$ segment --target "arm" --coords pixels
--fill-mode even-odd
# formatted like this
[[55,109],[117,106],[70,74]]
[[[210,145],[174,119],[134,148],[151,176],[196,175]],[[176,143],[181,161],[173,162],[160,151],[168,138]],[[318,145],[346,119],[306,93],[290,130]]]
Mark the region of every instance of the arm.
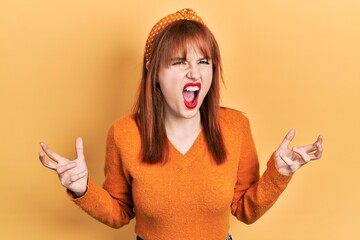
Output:
[[291,177],[282,175],[277,171],[275,165],[274,156],[273,154],[267,164],[267,168],[261,177],[259,173],[259,165],[258,158],[252,136],[250,126],[248,120],[246,120],[243,130],[242,142],[238,167],[237,180],[234,190],[234,196],[231,207],[232,213],[239,220],[247,224],[250,224],[254,222],[258,219],[274,204],[289,182]]
[[[114,142],[114,133],[112,127],[108,134],[107,142],[105,170],[106,179],[103,188],[98,187],[92,178],[88,173],[83,152],[83,146],[81,138],[77,138],[76,145],[77,158],[71,161],[50,150],[45,143],[41,143],[41,147],[45,153],[41,152],[38,157],[44,166],[56,171],[63,186],[67,188],[68,195],[76,204],[93,217],[102,222],[114,228],[118,228],[128,223],[134,217],[133,206],[131,195],[131,186],[128,179],[125,176],[120,159],[117,148]],[[53,160],[54,162],[46,160],[45,154]]]
[[74,202],[93,217],[107,225],[114,228],[119,228],[126,224],[128,224],[131,219],[135,217],[132,198],[131,180],[123,168],[118,147],[116,145],[114,139],[114,129],[112,126],[108,133],[106,147],[105,176],[105,181],[102,188],[98,188],[90,176],[89,180],[88,189],[85,195],[79,198],[75,198]]
[[238,171],[238,177],[235,189],[234,198],[232,204],[232,214],[245,223],[250,224],[254,222],[262,216],[266,211],[270,209],[284,190],[289,182],[293,173],[312,160],[320,159],[322,153],[322,136],[319,136],[315,143],[300,147],[295,147],[290,150],[288,147],[295,134],[294,130],[289,131],[277,150],[270,158],[267,164],[267,168],[261,177],[259,177],[259,167],[258,160],[248,121],[247,120],[244,132]]

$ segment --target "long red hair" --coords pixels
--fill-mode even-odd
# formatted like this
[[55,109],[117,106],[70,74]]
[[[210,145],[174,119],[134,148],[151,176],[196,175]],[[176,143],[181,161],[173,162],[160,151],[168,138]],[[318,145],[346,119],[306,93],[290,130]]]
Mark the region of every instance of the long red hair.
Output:
[[218,114],[220,95],[220,81],[222,77],[221,57],[218,45],[213,35],[207,27],[200,23],[187,20],[179,20],[164,28],[154,40],[148,64],[144,58],[142,77],[138,93],[138,97],[134,107],[134,115],[139,128],[142,146],[141,149],[141,155],[142,161],[150,164],[166,162],[168,154],[168,140],[166,135],[164,115],[164,98],[156,80],[161,66],[168,66],[173,56],[183,56],[186,60],[186,54],[189,45],[194,46],[207,58],[212,59],[213,69],[213,79],[209,90],[200,108],[202,126],[208,149],[216,163],[220,164],[224,162],[226,158],[226,151],[219,123]]

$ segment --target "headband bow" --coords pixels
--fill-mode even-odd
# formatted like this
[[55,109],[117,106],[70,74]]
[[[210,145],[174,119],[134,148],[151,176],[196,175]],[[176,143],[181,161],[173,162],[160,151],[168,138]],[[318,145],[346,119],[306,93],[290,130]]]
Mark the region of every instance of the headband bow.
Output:
[[205,25],[203,21],[192,9],[186,8],[181,10],[180,10],[175,13],[170,14],[167,16],[163,18],[158,22],[157,22],[151,30],[146,42],[145,53],[145,58],[148,62],[150,58],[150,54],[154,40],[161,31],[162,30],[167,26],[172,23],[179,20],[189,20],[197,22],[202,24]]

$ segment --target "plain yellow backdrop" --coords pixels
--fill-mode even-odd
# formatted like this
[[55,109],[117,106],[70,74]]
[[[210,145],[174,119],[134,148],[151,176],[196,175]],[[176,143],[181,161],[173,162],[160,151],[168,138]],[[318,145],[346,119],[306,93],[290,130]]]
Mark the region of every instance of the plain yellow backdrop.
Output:
[[0,5],[0,134],[1,172],[0,239],[67,239],[106,240],[134,239],[134,220],[130,225],[117,230],[111,229],[88,216],[68,199],[54,172],[44,168],[38,160],[39,141],[44,140],[55,150],[71,159],[75,156],[74,141],[77,136],[82,136],[89,170],[99,184],[103,181],[104,146],[107,129],[114,120],[128,114],[131,110],[140,77],[143,52],[147,35],[154,23],[164,16],[185,7],[191,7],[202,17],[217,38],[222,53],[225,81],[222,91],[222,105],[244,111],[250,120],[263,172],[269,156],[277,147],[290,127],[298,130],[293,145],[311,144],[320,133],[324,135],[324,154],[322,160],[311,163],[296,173],[288,188],[272,209],[253,225],[242,224],[232,217],[230,231],[235,239],[257,240],[262,239],[294,240],[311,239],[359,239],[359,191],[360,179],[359,175],[360,93],[360,0],[330,0],[216,1],[116,0],[94,1],[1,0]]

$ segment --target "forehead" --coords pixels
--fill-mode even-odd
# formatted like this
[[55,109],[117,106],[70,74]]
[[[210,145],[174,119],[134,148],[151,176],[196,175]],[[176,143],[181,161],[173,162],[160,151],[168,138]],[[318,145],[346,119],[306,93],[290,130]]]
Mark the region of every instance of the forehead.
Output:
[[209,42],[202,39],[198,39],[186,38],[188,39],[183,39],[183,41],[174,41],[169,44],[169,48],[167,52],[167,57],[164,58],[165,62],[168,60],[176,58],[181,58],[186,59],[190,57],[193,58],[205,58],[203,57],[211,58],[211,48]]
[[172,52],[172,56],[171,56],[174,60],[174,58],[191,59],[197,59],[201,58],[208,57],[206,53],[199,48],[198,46],[194,45],[188,45],[186,48],[182,49],[180,49],[177,51]]

